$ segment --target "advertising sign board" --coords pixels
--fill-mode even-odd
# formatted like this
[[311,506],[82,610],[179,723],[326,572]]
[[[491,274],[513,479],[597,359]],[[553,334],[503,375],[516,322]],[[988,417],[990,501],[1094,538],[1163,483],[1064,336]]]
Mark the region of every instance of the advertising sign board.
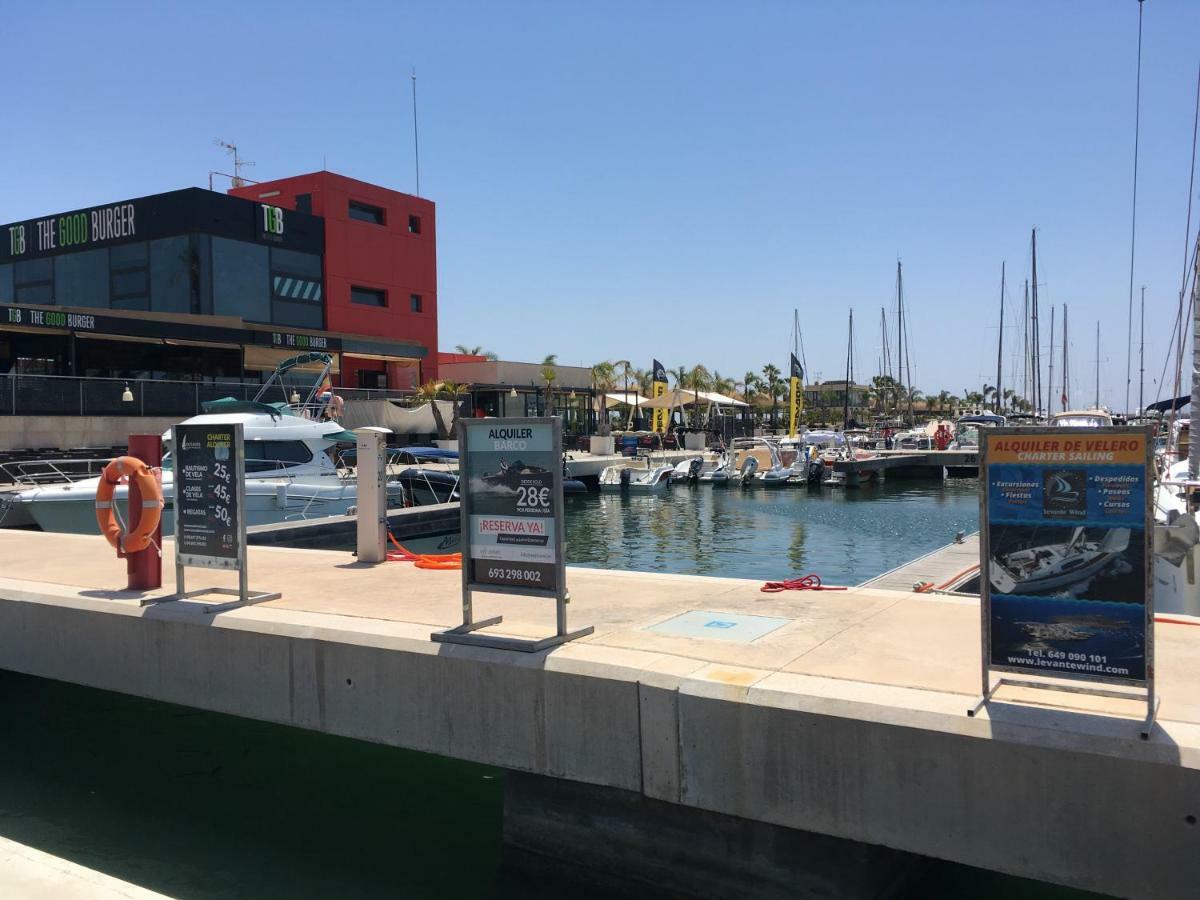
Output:
[[234,569],[241,560],[244,535],[239,488],[243,481],[242,434],[240,424],[184,425],[174,427],[173,452],[176,552],[186,566]]
[[[433,635],[433,639],[530,651],[537,650],[592,632],[591,627],[569,634],[566,629],[566,599],[563,509],[561,420],[553,417],[458,420],[463,568],[463,626]],[[478,622],[472,620],[472,591],[554,598],[557,602],[557,633],[552,637],[532,642],[470,633],[501,621],[500,617]]]
[[1153,698],[1153,603],[1150,573],[1151,539],[1152,448],[1148,429],[1126,428],[993,428],[981,432],[981,559],[980,582],[985,700],[991,690],[989,670],[1147,688]]
[[[172,474],[176,560],[177,600],[211,593],[237,595],[238,601],[205,609],[215,611],[252,602],[278,598],[278,593],[250,593],[248,588],[244,486],[245,482],[243,428],[241,423],[183,424],[174,426],[172,432]],[[239,571],[239,589],[212,588],[186,592],[184,567],[216,568]]]

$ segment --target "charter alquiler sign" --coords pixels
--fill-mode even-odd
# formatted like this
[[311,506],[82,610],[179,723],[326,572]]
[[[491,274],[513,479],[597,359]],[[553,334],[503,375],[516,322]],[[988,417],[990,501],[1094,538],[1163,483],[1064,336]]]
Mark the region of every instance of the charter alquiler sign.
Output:
[[1145,686],[1152,668],[1153,608],[1150,576],[1150,535],[1151,448],[1147,431],[1140,428],[985,429],[982,436],[983,519],[981,558],[981,590],[986,666],[995,670]]
[[461,460],[469,499],[470,556],[470,582],[480,585],[527,588],[554,594],[558,591],[562,513],[561,486],[555,483],[561,468],[560,453],[556,450],[554,428],[550,422],[514,425],[497,420],[469,430],[465,460]]

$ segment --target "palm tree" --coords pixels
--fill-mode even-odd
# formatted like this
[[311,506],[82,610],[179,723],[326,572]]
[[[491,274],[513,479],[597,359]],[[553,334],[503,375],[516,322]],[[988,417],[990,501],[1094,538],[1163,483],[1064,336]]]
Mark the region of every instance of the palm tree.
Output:
[[593,390],[593,402],[597,425],[597,435],[606,436],[611,433],[611,426],[608,419],[607,410],[607,394],[615,390],[615,368],[613,362],[604,361],[591,366],[591,379]]
[[777,386],[778,387],[780,375],[780,370],[772,364],[768,364],[763,367],[762,371],[772,403],[771,410],[771,427],[773,431],[776,427],[778,402]]
[[546,384],[546,415],[553,416],[553,383],[557,377],[557,354],[548,354],[543,360],[541,366],[541,375]]
[[[460,405],[459,398],[467,393],[467,386],[449,381],[437,382],[432,380],[421,385],[417,391],[417,397],[429,401],[432,414],[434,418],[440,440],[448,440],[456,435],[456,428],[460,415]],[[451,424],[447,427],[437,400],[448,399],[453,401]]]
[[622,359],[614,362],[613,366],[615,370],[619,366],[623,376],[624,388],[625,393],[624,397],[627,407],[627,413],[626,430],[631,430],[634,412],[636,408],[635,404],[629,402],[629,397],[631,376],[633,372],[632,363],[628,360]]
[[493,361],[498,360],[498,355],[491,351],[487,351],[481,346],[468,347],[462,344],[457,344],[455,348],[456,353],[473,356],[482,356],[489,360]]

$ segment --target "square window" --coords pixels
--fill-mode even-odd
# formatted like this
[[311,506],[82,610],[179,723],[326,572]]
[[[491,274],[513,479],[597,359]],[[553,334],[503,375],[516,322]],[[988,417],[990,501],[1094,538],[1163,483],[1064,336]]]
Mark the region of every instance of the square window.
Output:
[[414,215],[408,215],[408,231],[412,234],[421,234],[421,217]]
[[410,297],[410,303],[411,311],[418,313],[422,312],[423,302],[422,296],[417,294],[412,294]]
[[351,219],[382,225],[386,223],[385,210],[379,207],[351,200],[349,201],[348,214]]
[[355,286],[351,286],[351,302],[357,304],[383,307],[387,307],[387,295],[386,291]]

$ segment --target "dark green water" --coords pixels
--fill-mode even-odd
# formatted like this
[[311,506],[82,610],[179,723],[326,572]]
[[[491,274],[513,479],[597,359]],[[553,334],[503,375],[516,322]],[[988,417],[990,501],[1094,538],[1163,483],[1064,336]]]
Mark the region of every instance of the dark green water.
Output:
[[978,530],[978,480],[964,479],[943,482],[898,480],[855,488],[801,488],[751,489],[673,486],[661,496],[592,493],[567,497],[567,557],[570,564],[634,570],[777,580],[815,572],[828,584],[857,584],[951,542],[957,532]]
[[[182,898],[396,897],[401,898],[546,898],[584,900],[606,896],[585,884],[530,880],[503,868],[500,842],[503,772],[486,767],[279,726],[197,711],[0,671],[0,709],[5,717],[0,739],[0,835],[142,886]],[[925,879],[907,894],[914,898],[1084,898],[1088,895],[945,863],[933,863]],[[630,896],[651,896],[632,885]]]

